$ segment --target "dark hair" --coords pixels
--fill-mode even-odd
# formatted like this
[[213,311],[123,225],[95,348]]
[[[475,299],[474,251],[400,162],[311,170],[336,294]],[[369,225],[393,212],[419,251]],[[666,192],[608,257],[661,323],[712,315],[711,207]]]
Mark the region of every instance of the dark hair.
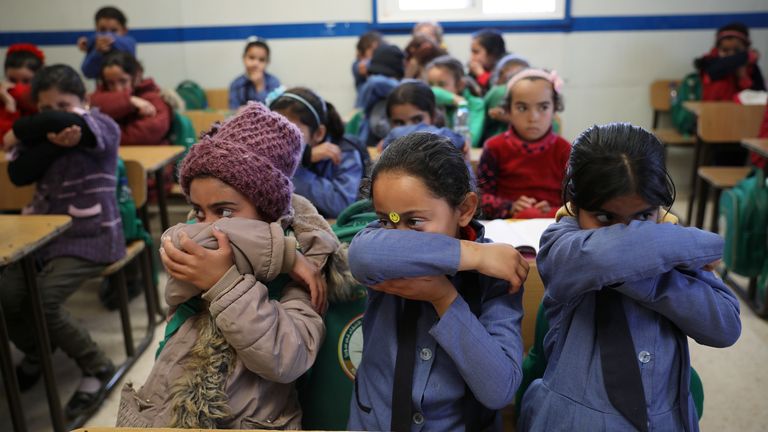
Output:
[[[285,91],[282,95],[278,96],[270,105],[270,109],[274,111],[287,111],[298,117],[302,124],[306,125],[310,129],[310,133],[314,133],[318,129],[321,124],[325,125],[327,130],[328,135],[333,143],[340,143],[344,133],[344,125],[340,116],[332,104],[324,100],[317,94],[308,88],[302,87],[295,87]],[[291,94],[299,97],[309,103],[317,114],[320,120],[320,125],[316,120],[315,116],[312,112],[302,101],[285,95]]]
[[478,96],[482,96],[482,90],[476,82],[466,75],[462,63],[457,59],[449,55],[442,55],[430,61],[424,69],[428,71],[430,69],[435,67],[445,69],[451,74],[458,85],[462,85],[470,90],[473,95]]
[[492,29],[482,29],[472,35],[473,39],[477,39],[478,43],[484,48],[489,56],[494,59],[494,64],[507,53],[505,43],[501,33]]
[[262,47],[266,51],[267,55],[267,60],[269,60],[271,55],[270,49],[267,43],[266,39],[256,36],[250,36],[246,41],[246,45],[243,52],[243,57],[245,57],[249,49],[255,46]]
[[60,93],[74,94],[84,101],[86,92],[85,86],[79,74],[72,67],[62,64],[57,64],[44,67],[36,73],[31,83],[31,94],[34,101],[37,102],[39,93],[51,89],[57,89]]
[[454,209],[465,200],[467,193],[474,191],[474,185],[462,152],[453,145],[449,139],[435,134],[424,132],[416,132],[394,140],[381,155],[373,169],[370,181],[363,186],[368,189],[368,194],[373,200],[373,186],[379,174],[386,172],[401,172],[421,179],[435,197],[446,200]]
[[127,24],[127,19],[123,12],[117,8],[112,6],[107,6],[101,8],[96,12],[94,20],[97,24],[100,19],[113,19],[119,22],[120,25],[125,28]]
[[44,62],[36,55],[29,51],[14,51],[6,56],[4,64],[4,70],[11,68],[25,68],[31,70],[32,72],[36,72],[42,68]]
[[[717,39],[716,43],[719,47],[720,42],[727,39],[734,38],[741,40],[747,48],[751,45],[749,29],[746,25],[740,22],[733,22],[718,28],[716,37]],[[720,32],[735,32],[743,34],[743,38],[734,35],[721,37]]]
[[386,109],[387,117],[391,117],[391,109],[397,105],[411,104],[415,106],[420,110],[429,113],[431,117],[434,121],[436,112],[436,100],[433,91],[427,84],[422,81],[414,80],[408,80],[403,82],[392,91],[387,98]]
[[[564,110],[564,100],[563,95],[556,91],[554,86],[550,81],[550,85],[552,89],[552,101],[555,112],[560,112]],[[511,112],[512,106],[512,91],[514,87],[508,88],[505,95],[504,99],[500,106],[507,112]],[[522,78],[520,81],[524,80],[528,80],[533,81],[540,80],[549,82],[545,78],[534,76]]]
[[130,53],[122,51],[113,51],[105,56],[102,62],[100,74],[102,80],[104,71],[108,67],[113,66],[117,66],[134,79],[143,73],[143,68],[140,62]]
[[362,54],[369,48],[376,43],[381,43],[383,39],[382,34],[377,31],[368,31],[359,37],[356,47],[358,54]]
[[444,30],[440,23],[436,21],[422,21],[415,24],[412,29],[412,35],[416,35],[424,32],[415,31],[420,27],[427,25],[433,27],[435,30],[435,34],[438,43],[443,43],[443,36]]
[[576,210],[596,211],[607,201],[622,196],[635,193],[644,199],[649,205],[670,207],[675,199],[675,186],[665,166],[665,146],[651,133],[642,128],[626,123],[612,123],[606,125],[594,126],[584,132],[574,141],[563,186],[563,203],[571,202]]

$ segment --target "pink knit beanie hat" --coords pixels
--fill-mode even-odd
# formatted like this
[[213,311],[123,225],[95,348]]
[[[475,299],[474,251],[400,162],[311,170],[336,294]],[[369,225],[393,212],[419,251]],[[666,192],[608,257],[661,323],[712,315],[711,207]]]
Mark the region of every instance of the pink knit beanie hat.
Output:
[[192,147],[182,164],[179,175],[180,183],[185,194],[189,199],[190,183],[194,178],[203,176],[214,177],[229,185],[248,198],[260,215],[268,221],[275,221],[289,212],[293,187],[291,179],[297,167],[301,148],[302,136],[298,128],[281,115],[272,112],[261,103],[252,102],[220,126],[212,128],[200,141]]

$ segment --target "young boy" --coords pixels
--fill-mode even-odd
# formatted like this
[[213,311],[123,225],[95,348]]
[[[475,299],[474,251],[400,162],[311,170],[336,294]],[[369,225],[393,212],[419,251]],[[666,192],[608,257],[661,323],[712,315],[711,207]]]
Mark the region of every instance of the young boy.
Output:
[[113,51],[122,51],[127,52],[135,56],[136,46],[136,40],[132,37],[127,35],[127,19],[123,13],[115,7],[108,6],[100,8],[95,15],[96,33],[89,36],[83,36],[78,39],[77,45],[80,50],[87,53],[81,66],[82,73],[88,78],[95,79],[99,77],[104,56]]

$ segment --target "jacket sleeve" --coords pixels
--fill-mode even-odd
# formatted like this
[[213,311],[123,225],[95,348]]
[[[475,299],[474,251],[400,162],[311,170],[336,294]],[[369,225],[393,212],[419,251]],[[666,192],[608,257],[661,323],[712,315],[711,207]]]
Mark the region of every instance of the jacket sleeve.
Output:
[[242,90],[241,77],[237,77],[230,85],[228,94],[229,106],[230,110],[237,110],[240,106],[245,105],[246,101],[239,96],[243,93]]
[[301,166],[297,169],[293,179],[296,194],[303,196],[310,200],[324,216],[333,218],[337,217],[339,213],[355,201],[363,173],[362,162],[358,151],[343,151],[341,164],[332,168],[332,174],[330,178],[320,175],[311,170]]
[[506,282],[481,276],[480,281],[488,281],[489,285],[484,292],[481,314],[478,318],[472,313],[462,296],[458,296],[448,310],[432,328],[430,332],[440,346],[451,358],[475,397],[485,406],[491,409],[500,409],[511,403],[522,380],[522,366],[523,348],[521,332],[522,308],[522,290],[514,295],[508,295]]
[[460,240],[445,235],[405,230],[383,229],[378,227],[378,222],[372,222],[352,239],[349,250],[349,263],[353,276],[364,285],[371,286],[387,280],[422,276],[455,274],[458,270],[461,254]]
[[478,184],[481,194],[481,209],[484,217],[489,219],[506,218],[511,216],[513,201],[502,198],[497,195],[497,182],[499,170],[498,165],[498,161],[493,149],[486,147],[482,152],[478,167]]
[[28,147],[32,147],[42,142],[48,142],[47,135],[50,132],[58,132],[70,126],[79,126],[82,130],[80,145],[88,147],[95,147],[96,138],[83,117],[75,113],[54,111],[46,111],[34,115],[22,117],[14,123],[13,127],[14,133],[19,140],[25,143]]
[[85,77],[91,79],[97,79],[100,75],[102,62],[104,57],[102,53],[95,49],[91,48],[86,54],[81,65],[81,69]]
[[254,279],[252,275],[240,275],[234,267],[216,284],[226,287],[214,298],[210,297],[210,291],[203,294],[204,299],[210,301],[210,311],[223,335],[235,350],[247,369],[268,380],[281,383],[289,383],[294,381],[311,367],[314,362],[324,337],[325,329],[322,318],[312,309],[309,293],[295,285],[289,285],[283,289],[283,295],[280,301],[269,300],[267,287]]
[[677,267],[692,269],[697,269],[720,258],[722,254],[723,240],[718,235],[693,228],[686,228],[671,224],[633,221],[628,225],[618,224],[603,228],[584,230],[580,229],[576,220],[571,217],[564,217],[557,223],[550,226],[542,236],[537,261],[538,268],[549,296],[558,302],[565,303],[589,291],[598,290],[604,286],[635,281],[663,274]]
[[486,112],[485,114],[485,103],[483,99],[469,94],[465,94],[468,102],[469,118],[469,129],[473,148],[478,148],[482,147],[482,137],[484,133]]
[[136,41],[133,37],[129,35],[124,35],[120,36],[115,34],[114,41],[112,45],[112,51],[118,51],[125,52],[129,53],[134,56],[136,55]]
[[666,317],[685,333],[701,344],[716,347],[726,347],[735,343],[740,334],[741,328],[739,304],[734,295],[721,280],[711,272],[693,269],[687,270],[674,269],[656,276],[622,284],[614,289]]
[[165,138],[168,134],[171,124],[171,109],[162,98],[159,92],[152,92],[139,96],[150,102],[156,108],[156,113],[154,116],[142,117],[140,116],[132,117],[131,121],[127,122],[122,129],[121,143],[138,144],[159,144],[163,143]]
[[118,121],[135,114],[137,110],[135,106],[131,103],[130,99],[132,95],[128,92],[112,92],[99,87],[90,97],[90,103],[94,106],[98,107],[103,113]]

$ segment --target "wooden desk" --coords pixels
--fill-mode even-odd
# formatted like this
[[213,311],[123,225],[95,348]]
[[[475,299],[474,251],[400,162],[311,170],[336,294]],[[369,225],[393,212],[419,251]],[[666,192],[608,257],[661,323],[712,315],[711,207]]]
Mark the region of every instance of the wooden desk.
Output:
[[768,158],[768,138],[748,138],[741,140],[741,145],[749,150],[754,152],[763,157]]
[[232,111],[226,110],[188,110],[183,113],[189,117],[192,123],[198,137],[202,133],[208,131],[216,121],[223,121],[232,114]]
[[[64,420],[52,366],[52,356],[49,338],[42,305],[41,295],[37,286],[34,259],[30,254],[69,228],[71,224],[71,217],[61,215],[28,215],[24,216],[0,215],[0,268],[21,260],[27,286],[29,290],[36,335],[49,406],[50,414],[54,431],[64,431]],[[26,431],[26,426],[20,403],[18,384],[10,355],[9,339],[4,315],[0,306],[0,362],[13,423],[15,431]]]
[[[134,161],[139,163],[145,170],[149,174],[154,174],[156,179],[155,186],[158,198],[158,207],[160,212],[162,231],[164,232],[169,226],[165,186],[164,168],[168,165],[177,161],[184,153],[186,149],[184,146],[179,146],[157,145],[153,146],[143,145],[129,145],[119,147],[119,154],[121,158],[127,161]],[[144,222],[148,231],[149,231],[148,219],[144,213]]]
[[[698,116],[700,113],[702,104],[713,103],[719,103],[717,102],[713,102],[693,101],[687,101],[683,102],[683,107],[687,110]],[[725,102],[728,103],[733,103],[731,102]]]

